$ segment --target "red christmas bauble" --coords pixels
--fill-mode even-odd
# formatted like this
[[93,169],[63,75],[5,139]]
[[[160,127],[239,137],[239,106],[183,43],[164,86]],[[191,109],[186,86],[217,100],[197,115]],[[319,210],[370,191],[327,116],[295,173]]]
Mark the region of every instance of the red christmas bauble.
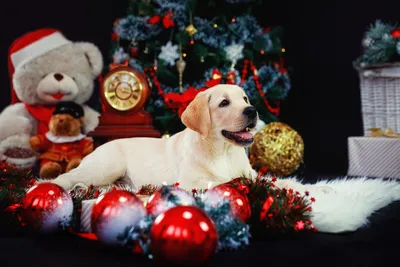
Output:
[[135,47],[134,47],[130,49],[130,53],[132,57],[137,57],[139,52],[139,48]]
[[397,39],[400,38],[400,29],[395,29],[393,30],[392,30],[391,34],[393,38]]
[[165,186],[160,189],[150,196],[146,205],[146,209],[148,214],[154,215],[156,216],[169,209],[173,207],[182,205],[183,206],[189,206],[195,204],[195,200],[193,196],[186,191],[178,187],[174,186]]
[[26,194],[23,201],[23,220],[27,225],[37,231],[44,233],[54,233],[65,229],[70,225],[73,211],[73,204],[71,196],[61,187],[52,183],[42,183],[34,186],[29,189]]
[[146,214],[145,208],[143,203],[137,196],[130,192],[122,190],[112,190],[98,198],[92,209],[91,220],[92,231],[96,234],[98,240],[108,245],[124,245],[127,240],[126,240],[129,229],[135,227]]
[[155,260],[169,264],[197,264],[201,265],[207,262],[212,257],[216,250],[217,246],[217,231],[215,225],[204,211],[197,207],[193,206],[176,206],[159,215],[155,220],[150,232],[151,250]]
[[245,222],[250,218],[251,214],[251,209],[249,201],[246,195],[233,186],[228,184],[222,184],[208,190],[204,196],[204,200],[207,205],[218,205],[222,199],[228,199],[231,206],[232,216]]

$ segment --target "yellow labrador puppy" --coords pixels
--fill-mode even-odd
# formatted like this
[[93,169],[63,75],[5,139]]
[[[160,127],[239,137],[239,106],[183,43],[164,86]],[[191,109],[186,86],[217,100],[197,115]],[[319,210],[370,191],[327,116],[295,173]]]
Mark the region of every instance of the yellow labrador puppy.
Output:
[[250,103],[243,89],[235,85],[217,85],[197,95],[182,115],[181,120],[187,128],[167,139],[151,138],[137,138],[121,139],[109,142],[99,147],[82,161],[80,166],[66,174],[62,174],[52,182],[68,189],[79,183],[97,185],[108,185],[121,178],[130,180],[135,188],[145,184],[172,184],[179,181],[182,188],[188,190],[195,188],[204,189],[208,187],[227,182],[234,178],[241,176],[252,178],[257,174],[251,167],[244,147],[251,145],[253,141],[251,130],[255,127],[258,120],[258,114],[256,110]]

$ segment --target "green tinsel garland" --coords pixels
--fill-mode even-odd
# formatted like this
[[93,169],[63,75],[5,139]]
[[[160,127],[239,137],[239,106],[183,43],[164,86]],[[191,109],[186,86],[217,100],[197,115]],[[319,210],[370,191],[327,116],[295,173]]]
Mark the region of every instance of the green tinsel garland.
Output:
[[[301,194],[292,190],[280,189],[275,188],[276,177],[262,178],[252,180],[244,178],[238,178],[233,180],[228,184],[235,187],[247,196],[251,205],[252,216],[246,223],[232,217],[229,203],[222,199],[218,207],[211,207],[202,201],[201,197],[207,190],[199,190],[193,189],[190,193],[196,198],[196,205],[203,209],[216,224],[219,236],[218,250],[236,249],[248,245],[250,236],[260,236],[273,233],[282,233],[299,232],[303,230],[309,230],[316,231],[312,224],[310,215],[312,202],[316,201],[306,193]],[[0,169],[0,200],[2,211],[11,216],[1,216],[2,220],[7,220],[6,224],[15,228],[24,226],[21,216],[23,211],[21,204],[27,189],[33,185],[36,180],[31,170],[21,170],[1,162]],[[115,189],[121,189],[133,192],[131,188],[121,185],[111,185],[104,187],[90,186],[86,189],[77,187],[69,192],[73,200],[74,206],[74,211],[71,225],[72,229],[80,229],[80,212],[82,201],[96,198],[100,195]],[[128,233],[127,238],[139,243],[145,253],[148,248],[149,242],[148,237],[152,224],[155,218],[149,215],[142,221],[141,226]],[[135,193],[149,196],[158,190],[162,190],[163,194],[169,194],[169,190],[175,186],[179,186],[179,182],[169,186],[144,185]],[[174,205],[180,205],[175,198],[169,196],[168,200]]]

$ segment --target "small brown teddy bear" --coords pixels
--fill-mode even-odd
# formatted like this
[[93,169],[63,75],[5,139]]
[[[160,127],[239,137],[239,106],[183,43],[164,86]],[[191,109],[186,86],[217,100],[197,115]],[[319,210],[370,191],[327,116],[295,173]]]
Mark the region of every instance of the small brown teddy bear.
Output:
[[57,177],[64,172],[68,172],[78,166],[83,158],[94,150],[93,141],[82,134],[84,111],[81,106],[73,102],[58,102],[49,123],[49,131],[45,134],[39,134],[31,137],[30,142],[31,148],[37,152],[41,153],[38,158],[40,161],[40,178],[48,179]]

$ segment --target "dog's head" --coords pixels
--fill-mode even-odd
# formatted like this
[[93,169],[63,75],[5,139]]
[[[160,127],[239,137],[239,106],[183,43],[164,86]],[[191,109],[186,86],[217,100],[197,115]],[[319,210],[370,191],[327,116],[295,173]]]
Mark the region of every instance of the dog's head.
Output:
[[210,138],[215,138],[241,146],[248,146],[252,144],[253,140],[253,136],[250,131],[256,126],[258,119],[258,114],[256,110],[250,103],[243,89],[239,86],[222,84],[213,87],[203,92],[199,93],[193,101],[189,105],[183,113],[181,117],[182,123],[187,127],[199,133],[203,139]]

